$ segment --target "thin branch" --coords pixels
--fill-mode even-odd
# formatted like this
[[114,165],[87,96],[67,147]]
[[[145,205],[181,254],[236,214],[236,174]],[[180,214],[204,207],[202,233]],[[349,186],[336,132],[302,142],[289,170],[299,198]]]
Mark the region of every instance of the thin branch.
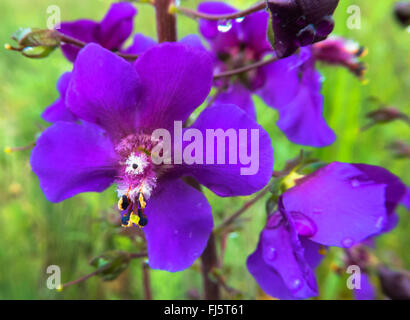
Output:
[[[63,289],[68,287],[85,281],[94,276],[99,274],[102,271],[99,269],[95,270],[95,271],[81,277],[77,279],[66,283],[62,285],[58,288],[59,291],[63,290]],[[140,253],[126,253],[128,257],[129,260],[140,258],[147,257],[147,252],[142,252]]]
[[229,226],[240,216],[252,206],[265,196],[269,189],[269,186],[268,186],[252,199],[247,202],[237,211],[232,215],[223,221],[215,230],[216,230],[220,231]]
[[236,13],[217,15],[219,14],[209,14],[200,12],[192,9],[179,6],[176,7],[177,12],[187,16],[194,19],[203,19],[215,21],[222,20],[226,20],[235,19],[239,18],[244,17],[258,11],[265,9],[267,5],[265,1],[261,1],[252,6],[247,9],[240,11],[234,12]]
[[234,69],[219,73],[214,75],[214,80],[239,74],[264,66],[273,62],[277,61],[279,59],[275,56],[272,57],[268,59],[259,61],[253,64],[248,65],[240,68]]
[[152,300],[152,294],[150,278],[150,269],[148,264],[144,261],[142,264],[142,271],[143,281],[144,295],[146,300]]
[[[72,37],[56,31],[56,35],[60,40],[62,43],[73,45],[80,48],[86,47],[87,43]],[[119,52],[115,52],[117,55],[127,60],[133,61],[137,59],[139,55],[132,54],[128,54]]]

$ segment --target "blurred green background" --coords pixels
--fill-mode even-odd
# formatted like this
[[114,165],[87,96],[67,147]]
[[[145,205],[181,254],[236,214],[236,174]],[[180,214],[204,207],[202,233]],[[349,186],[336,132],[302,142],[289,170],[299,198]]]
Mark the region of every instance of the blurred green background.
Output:
[[[46,288],[46,268],[50,265],[60,265],[63,282],[71,281],[94,270],[88,263],[90,259],[108,250],[117,249],[137,252],[138,240],[121,234],[108,218],[114,214],[113,205],[117,200],[113,187],[102,194],[83,194],[58,204],[47,203],[40,189],[36,176],[31,172],[29,164],[30,150],[0,155],[0,299],[143,299],[141,260],[132,261],[129,268],[116,280],[107,283],[97,277],[59,292]],[[393,0],[377,1],[369,0],[355,1],[343,0],[337,9],[335,34],[356,40],[370,50],[365,60],[369,67],[368,84],[364,85],[345,69],[336,67],[318,66],[324,76],[325,116],[338,137],[336,143],[326,148],[313,150],[315,155],[326,161],[359,162],[383,166],[402,178],[406,184],[410,184],[409,161],[395,159],[386,145],[397,139],[410,142],[408,126],[400,122],[375,127],[365,132],[358,132],[364,122],[364,115],[378,106],[368,100],[368,96],[376,96],[382,101],[409,113],[410,79],[409,32],[399,26],[392,17]],[[65,60],[59,50],[46,59],[30,60],[17,53],[0,49],[0,141],[1,149],[7,146],[23,146],[34,142],[35,138],[48,124],[41,120],[40,113],[58,97],[56,82],[62,72],[71,70],[71,64]],[[20,27],[46,27],[48,5],[59,5],[62,21],[82,18],[101,19],[110,5],[109,0],[1,0],[0,5],[1,18],[0,43],[10,42],[10,35]],[[246,258],[254,250],[266,216],[264,201],[260,201],[243,216],[249,219],[242,229],[228,237],[224,271],[229,285],[243,292],[246,299],[263,298],[256,283],[247,271],[245,265]],[[157,299],[185,299],[195,296],[202,288],[198,261],[193,268],[176,274],[159,271],[150,271],[153,295]],[[376,252],[379,259],[397,268],[410,269],[410,215],[404,209],[399,208],[400,222],[398,227],[391,232],[378,238]],[[321,295],[318,299],[352,299],[352,293],[346,287],[346,276],[339,276],[330,270],[331,263],[340,264],[341,250],[333,248],[317,272]],[[275,169],[280,170],[286,161],[298,154],[300,147],[289,143],[275,125],[277,112],[265,106],[255,97],[260,121],[270,134],[275,148]],[[239,208],[247,198],[221,199],[209,192],[204,191],[213,207],[216,224]],[[135,31],[155,37],[154,11],[149,5],[137,5],[139,13],[135,20]],[[347,7],[352,4],[359,5],[361,12],[361,30],[349,30],[346,25],[348,16]],[[197,32],[196,22],[181,16],[178,21],[179,36]],[[240,8],[245,8],[254,1],[228,1]],[[182,0],[182,5],[194,8],[199,1]],[[225,292],[224,297],[231,298]]]

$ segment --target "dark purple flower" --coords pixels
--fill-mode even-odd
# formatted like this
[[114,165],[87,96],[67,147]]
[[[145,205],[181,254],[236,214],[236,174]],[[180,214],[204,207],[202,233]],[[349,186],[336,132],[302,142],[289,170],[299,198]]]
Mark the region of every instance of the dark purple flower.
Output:
[[293,54],[300,47],[307,46],[325,39],[332,31],[334,27],[334,22],[332,16],[338,4],[339,0],[278,0],[274,1],[268,1],[268,7],[271,13],[272,25],[274,35],[273,44],[276,53],[279,58],[287,57]]
[[270,217],[261,235],[257,249],[248,259],[247,265],[250,272],[265,292],[273,296],[284,299],[313,297],[318,294],[314,276],[313,269],[320,260],[319,252],[324,248],[319,246],[334,246],[348,248],[370,237],[385,232],[394,214],[394,210],[399,203],[405,192],[405,187],[398,178],[386,170],[380,167],[362,164],[351,164],[334,162],[318,170],[312,174],[296,180],[296,185],[285,192],[281,197],[279,204],[279,211]]
[[360,275],[360,288],[354,289],[354,296],[356,300],[374,300],[376,297],[376,290],[372,283],[371,282],[368,275],[366,273],[362,272]]
[[212,62],[207,51],[176,43],[165,43],[149,49],[132,64],[96,44],[89,44],[81,51],[76,59],[66,95],[66,105],[82,122],[57,122],[45,131],[38,140],[31,156],[31,166],[39,179],[41,187],[47,199],[53,202],[58,202],[82,192],[101,192],[116,182],[118,195],[121,200],[124,195],[133,203],[128,208],[139,209],[141,193],[146,201],[145,213],[148,223],[144,229],[148,247],[149,263],[152,268],[173,271],[178,271],[189,267],[204,249],[213,226],[211,208],[203,194],[180,180],[184,176],[192,176],[200,183],[221,196],[249,195],[262,188],[270,180],[273,164],[273,152],[268,134],[239,108],[233,105],[218,105],[205,109],[191,127],[200,132],[213,128],[252,129],[259,129],[259,171],[254,175],[242,176],[239,164],[198,165],[174,164],[155,165],[152,152],[157,143],[151,139],[152,132],[158,128],[172,130],[175,121],[185,122],[189,116],[208,96],[212,83]]
[[[71,22],[61,22],[61,28],[57,31],[87,43],[97,43],[109,50],[114,51],[121,50],[124,43],[132,33],[133,27],[133,20],[138,11],[129,3],[122,2],[124,3],[113,3],[103,19],[99,22],[84,19]],[[66,45],[62,45],[62,50],[67,59],[74,62],[80,49],[72,45],[64,44]]]
[[[225,103],[230,102],[242,107],[252,118],[256,116],[252,99],[252,93],[258,94],[266,104],[279,110],[279,117],[278,126],[293,143],[318,147],[326,146],[334,142],[336,136],[323,119],[323,98],[321,94],[321,77],[315,68],[315,58],[312,54],[312,48],[304,48],[300,53],[242,74],[230,80],[224,79],[217,83],[220,92],[215,99],[216,103]],[[242,19],[230,21],[227,26],[216,21],[200,19],[200,32],[209,43],[215,59],[215,70],[220,71],[241,67],[261,60],[265,55],[274,54],[268,41],[266,33],[268,25],[269,16],[267,12],[260,11]],[[206,2],[199,5],[198,10],[205,13],[217,14],[235,13],[236,9],[224,3],[218,2]]]

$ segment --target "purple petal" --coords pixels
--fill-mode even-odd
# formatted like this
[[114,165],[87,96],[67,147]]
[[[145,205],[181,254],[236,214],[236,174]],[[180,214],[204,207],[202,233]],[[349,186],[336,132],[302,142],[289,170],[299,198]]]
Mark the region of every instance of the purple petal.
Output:
[[115,167],[116,158],[113,147],[109,139],[102,130],[96,126],[89,124],[78,124],[67,122],[58,122],[43,132],[38,140],[32,152],[30,161],[32,169],[39,178],[41,188],[49,201],[55,202],[59,202],[82,192],[100,192],[106,189],[113,183],[116,172]]
[[207,244],[208,239],[213,227],[212,210],[205,196],[199,191],[179,180],[171,180],[161,184],[161,189],[152,196],[147,203],[146,212],[148,220],[148,224],[144,229],[146,237],[148,250],[149,264],[151,268],[165,270],[172,272],[180,271],[190,267],[197,258],[201,255]]
[[250,91],[246,88],[239,82],[235,82],[229,86],[226,90],[218,94],[216,100],[215,98],[214,104],[232,104],[237,106],[241,108],[251,119],[256,120],[256,113],[255,108]]
[[[211,46],[214,51],[219,52],[228,52],[232,48],[238,46],[239,44],[237,25],[234,21],[226,21],[227,25],[232,24],[228,31],[222,32],[218,30],[218,24],[221,25],[222,21],[215,21],[203,19],[199,19],[199,30],[203,37],[209,41]],[[236,12],[238,10],[233,7],[227,4],[220,2],[202,2],[198,7],[198,11],[203,13],[212,14],[228,14]]]
[[377,183],[386,185],[386,208],[388,214],[393,214],[395,209],[406,194],[406,187],[397,176],[394,175],[384,168],[372,165],[362,164],[352,164],[357,168],[364,173],[364,179],[370,179]]
[[[65,22],[61,23],[61,27],[58,31],[62,33],[84,42],[88,43],[93,42],[98,42],[98,28],[99,26],[97,22],[90,20],[79,20],[72,22]],[[71,45],[65,44],[61,46],[62,51],[65,56],[69,61],[74,62],[81,48]]]
[[300,86],[299,73],[299,68],[295,67],[295,64],[300,60],[298,55],[293,55],[293,56],[271,63],[263,67],[263,69],[266,75],[266,80],[264,86],[256,92],[264,101],[267,105],[278,109],[283,107],[291,102],[297,94]]
[[268,294],[276,298],[283,299],[303,299],[319,295],[314,273],[305,258],[305,251],[300,242],[294,228],[292,221],[281,220],[274,216],[269,219],[276,219],[275,225],[269,225],[262,231],[257,249],[247,260],[247,266],[249,271],[264,291]]
[[[204,138],[202,164],[182,165],[174,170],[179,170],[183,174],[193,176],[197,181],[213,191],[218,195],[223,197],[232,196],[249,195],[263,188],[269,181],[271,177],[273,168],[273,152],[271,142],[268,134],[262,127],[249,117],[239,107],[232,105],[215,105],[204,110],[200,115],[196,121],[191,127],[202,132]],[[211,129],[215,130],[221,129],[225,132],[229,129],[233,129],[236,137],[233,139],[239,147],[241,141],[243,145],[247,147],[247,153],[251,155],[249,164],[241,164],[245,162],[238,157],[244,151],[226,138],[225,151],[218,152],[225,155],[225,164],[218,164],[217,159],[218,154],[217,147],[219,142],[214,138],[213,160],[214,164],[207,164],[206,135],[206,131]],[[239,129],[246,129],[246,142],[242,141],[243,137],[239,142]],[[236,164],[230,164],[230,155],[235,155],[236,151]],[[254,151],[252,155],[251,152],[251,143],[254,147]],[[251,131],[257,135],[251,138]]]
[[279,119],[277,123],[278,127],[282,130],[290,141],[298,144],[316,147],[323,147],[332,144],[336,138],[334,133],[328,125],[323,117],[323,97],[320,92],[321,90],[321,76],[314,68],[314,63],[311,62],[304,65],[303,75],[296,95],[288,104],[278,107],[279,115]]
[[94,123],[105,129],[114,140],[118,139],[134,132],[136,118],[138,93],[139,95],[140,81],[138,75],[131,64],[113,53],[96,44],[88,44],[80,53],[74,65],[71,81],[67,93],[66,103],[71,111],[80,118],[86,121]]
[[403,198],[401,202],[401,204],[407,208],[409,211],[410,209],[410,187],[407,187],[405,196]]
[[250,48],[255,52],[256,56],[260,56],[264,53],[273,50],[267,38],[267,32],[269,21],[269,13],[265,11],[260,11],[245,17],[242,22],[239,23],[240,32],[242,33],[242,41]]
[[135,61],[135,68],[141,79],[142,93],[138,103],[139,126],[146,128],[162,128],[166,129],[173,126],[173,121],[185,121],[194,110],[203,103],[210,91],[212,84],[213,75],[212,70],[212,63],[210,55],[204,50],[177,43],[164,43],[148,50],[140,57]]
[[372,300],[376,299],[376,291],[370,280],[368,275],[364,273],[360,273],[360,289],[354,289],[354,295],[356,300]]
[[137,12],[136,8],[128,2],[113,3],[105,16],[101,22],[99,26],[99,43],[104,47],[110,50],[119,50],[123,44],[131,34],[133,29],[133,20]]
[[191,35],[188,35],[179,40],[179,43],[193,47],[195,47],[199,49],[206,50],[206,49],[202,43],[201,39],[199,36],[194,34],[189,34]]
[[282,197],[285,210],[293,216],[297,215],[299,220],[303,216],[306,220],[305,227],[310,225],[312,231],[310,236],[311,240],[322,244],[332,246],[349,247],[360,242],[368,237],[381,231],[386,221],[385,194],[386,186],[373,181],[370,176],[365,182],[363,178],[364,173],[353,165],[342,163],[334,162],[318,170],[313,174],[308,176],[299,184],[285,192]]
[[71,77],[71,72],[67,72],[62,74],[59,79],[57,84],[57,88],[60,94],[60,97],[42,113],[42,118],[46,121],[53,123],[59,121],[76,121],[77,117],[66,107],[65,101],[66,93]]
[[157,43],[155,40],[149,37],[142,34],[135,34],[133,38],[133,42],[131,46],[124,50],[124,53],[131,54],[135,54],[139,55],[156,45]]

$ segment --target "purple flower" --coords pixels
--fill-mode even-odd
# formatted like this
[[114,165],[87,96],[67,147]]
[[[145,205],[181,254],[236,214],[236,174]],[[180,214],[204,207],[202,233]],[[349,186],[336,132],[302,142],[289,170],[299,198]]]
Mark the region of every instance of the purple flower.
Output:
[[[144,229],[147,243],[150,266],[155,269],[178,271],[189,267],[204,249],[213,226],[211,208],[203,194],[180,179],[184,176],[192,176],[200,183],[221,196],[249,195],[257,191],[267,184],[271,176],[273,164],[273,152],[268,134],[239,108],[233,105],[218,105],[205,109],[192,126],[198,132],[203,132],[207,129],[257,129],[259,133],[259,171],[253,176],[242,176],[239,164],[214,165],[198,164],[155,164],[152,159],[154,147],[159,143],[152,139],[152,132],[157,128],[171,130],[175,121],[185,122],[191,113],[205,100],[211,88],[212,80],[212,62],[207,51],[176,43],[165,43],[149,49],[132,64],[96,44],[90,44],[81,50],[75,62],[66,94],[66,105],[82,122],[57,122],[45,131],[38,140],[31,156],[31,165],[39,180],[41,188],[49,201],[58,202],[83,192],[101,192],[115,182],[120,200],[119,204],[140,213],[146,199],[144,218],[149,220]],[[132,204],[120,203],[124,198]]]
[[[222,80],[217,83],[220,92],[215,99],[215,103],[225,103],[230,102],[242,107],[251,117],[256,117],[254,106],[252,99],[252,93],[259,95],[267,105],[279,110],[279,120],[277,124],[290,141],[299,144],[318,147],[326,146],[334,142],[336,136],[326,123],[323,117],[323,98],[321,94],[321,77],[314,67],[316,59],[312,53],[312,49],[309,47],[292,56],[242,74],[230,80]],[[221,22],[200,19],[200,32],[209,43],[214,56],[216,70],[221,71],[232,69],[260,61],[265,56],[274,53],[267,39],[267,32],[269,16],[267,12],[262,11],[250,15],[242,19],[232,21],[228,23],[229,28],[221,28]],[[236,9],[224,3],[216,2],[206,2],[197,7],[199,11],[212,14],[225,14],[235,12]]]
[[362,80],[366,69],[365,64],[357,59],[367,54],[367,50],[363,47],[359,46],[356,42],[339,37],[329,37],[328,39],[314,44],[312,47],[313,54],[315,59],[332,65],[337,65],[344,66],[356,76]]
[[[84,19],[71,22],[62,22],[59,31],[62,33],[87,43],[97,43],[109,50],[114,51],[121,50],[124,43],[132,33],[133,27],[133,20],[138,11],[129,3],[113,3],[101,22]],[[64,44],[62,48],[63,53],[69,61],[74,62],[80,49],[72,45]]]
[[334,27],[334,22],[332,16],[338,4],[339,0],[290,0],[288,1],[281,0],[277,1],[268,2],[268,7],[271,13],[273,33],[274,33],[273,45],[276,53],[279,58],[287,57],[291,55],[300,47],[304,47],[323,40],[331,33]]
[[313,270],[321,260],[320,252],[327,246],[334,246],[348,248],[370,237],[386,231],[394,218],[394,210],[399,203],[405,192],[405,187],[398,178],[386,170],[380,167],[362,164],[351,164],[334,162],[318,170],[312,174],[296,180],[296,185],[288,190],[281,196],[279,204],[279,211],[270,217],[261,235],[257,249],[248,259],[247,264],[249,271],[264,291],[277,298],[285,299],[306,298],[318,295],[316,282]]

